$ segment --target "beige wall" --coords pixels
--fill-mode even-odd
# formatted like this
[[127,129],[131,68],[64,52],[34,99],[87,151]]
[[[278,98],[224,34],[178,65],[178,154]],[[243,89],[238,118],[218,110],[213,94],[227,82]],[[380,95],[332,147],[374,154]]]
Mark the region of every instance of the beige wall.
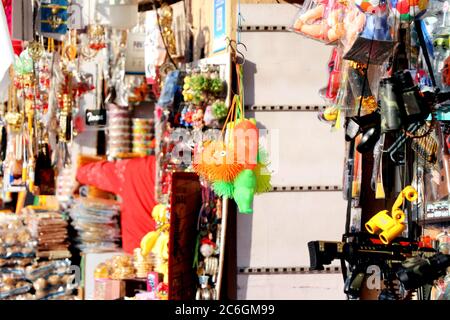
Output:
[[263,4],[282,3],[300,3],[304,1],[302,0],[286,0],[288,1],[282,0],[245,0],[241,0],[241,3],[244,4]]
[[[194,60],[198,59],[200,55],[200,49],[205,43],[205,57],[213,56],[212,47],[213,17],[213,0],[191,0],[192,5],[192,15],[194,39]],[[236,18],[238,0],[227,0],[227,12],[228,18],[227,22],[228,36],[234,40],[236,37],[236,27],[237,23]],[[287,3],[302,3],[303,0],[241,0],[241,4],[266,4]]]
[[213,26],[213,5],[214,1],[210,0],[192,0],[192,17],[194,40],[194,60],[198,59],[200,55],[200,48],[205,44],[205,55],[210,56],[212,49],[212,42],[211,42]]

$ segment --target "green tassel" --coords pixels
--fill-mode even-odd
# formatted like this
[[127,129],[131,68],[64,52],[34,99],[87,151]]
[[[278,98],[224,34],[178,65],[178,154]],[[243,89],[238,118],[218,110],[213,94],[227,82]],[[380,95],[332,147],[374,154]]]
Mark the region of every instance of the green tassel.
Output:
[[232,183],[221,181],[217,181],[213,183],[213,189],[216,194],[220,197],[227,197],[231,199],[233,198],[234,187]]

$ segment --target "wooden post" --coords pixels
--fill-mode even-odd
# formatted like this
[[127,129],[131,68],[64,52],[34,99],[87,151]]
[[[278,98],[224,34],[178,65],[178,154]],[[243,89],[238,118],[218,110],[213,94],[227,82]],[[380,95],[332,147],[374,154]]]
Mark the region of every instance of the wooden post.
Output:
[[225,252],[226,234],[228,214],[228,202],[230,200],[226,197],[223,198],[222,209],[222,214],[221,233],[220,246],[219,267],[217,281],[216,290],[219,301],[221,298],[221,291],[223,276],[224,266]]

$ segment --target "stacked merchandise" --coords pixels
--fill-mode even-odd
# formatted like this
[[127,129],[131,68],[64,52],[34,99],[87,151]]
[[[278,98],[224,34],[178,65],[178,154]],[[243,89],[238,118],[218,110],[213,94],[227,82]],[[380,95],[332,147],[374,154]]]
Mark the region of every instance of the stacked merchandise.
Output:
[[[0,299],[17,300],[43,299],[47,300],[62,299],[74,299],[74,290],[77,286],[76,275],[71,275],[71,260],[61,258],[69,255],[63,231],[67,226],[57,213],[37,213],[27,209],[21,216],[9,214],[0,214],[0,247],[2,257],[0,261]],[[60,260],[49,260],[56,257]]]
[[22,213],[24,216],[29,230],[33,238],[37,240],[36,256],[39,260],[32,265],[26,268],[26,276],[28,280],[32,282],[35,293],[35,299],[43,299],[47,300],[62,299],[74,299],[73,291],[76,287],[73,283],[75,279],[75,275],[71,275],[71,261],[66,258],[72,257],[69,250],[68,233],[68,225],[67,218],[59,212],[39,210],[34,210],[31,208],[25,208]]
[[32,283],[33,288],[35,292],[33,298],[37,300],[75,300],[74,290],[77,286],[78,279],[76,279],[77,273],[72,274],[71,260],[65,259],[61,260],[47,261],[40,261],[28,266],[25,270],[25,275],[27,280]]
[[127,108],[123,108],[110,103],[108,111],[108,149],[109,157],[114,158],[123,153],[129,153],[130,151],[131,140],[130,131],[130,113]]
[[[98,264],[94,272],[94,276],[96,283],[96,298],[102,300],[113,300],[119,298],[124,298],[128,300],[167,300],[168,288],[167,284],[163,282],[164,274],[157,271],[163,269],[164,260],[157,256],[158,254],[153,253],[143,256],[140,248],[135,248],[133,256],[127,255],[118,255],[111,258],[106,261]],[[125,287],[128,279],[132,281],[129,283],[141,283],[145,279],[147,291],[141,287],[134,297],[125,297]]]
[[68,223],[61,213],[57,212],[41,211],[29,209],[25,209],[27,224],[30,230],[32,237],[38,241],[36,256],[39,258],[43,258],[51,260],[70,258],[71,254],[69,250],[69,244],[67,240],[68,232]]
[[154,123],[153,119],[133,118],[132,123],[133,128],[132,135],[133,153],[135,153],[143,156],[152,154],[154,151]]
[[146,278],[149,272],[153,271],[153,267],[157,264],[160,259],[157,258],[155,254],[151,252],[147,255],[146,256],[142,255],[141,250],[140,248],[136,248],[134,251],[133,261],[134,267],[136,271],[136,277],[139,278]]
[[95,278],[100,279],[112,279],[116,280],[140,278],[147,278],[148,274],[153,271],[154,263],[158,263],[155,255],[151,254],[143,256],[140,248],[135,248],[133,256],[123,255],[118,255],[98,265],[95,271]]
[[119,248],[120,234],[120,230],[118,220],[120,206],[114,201],[102,199],[88,198],[77,198],[74,202],[69,214],[72,220],[72,225],[78,234],[76,239],[77,243],[76,246],[83,252],[102,252],[113,251]]
[[17,299],[33,299],[30,291],[32,287],[31,283],[26,280],[25,273],[25,267],[31,264],[35,257],[35,248],[37,243],[33,240],[29,231],[21,218],[18,215],[2,213],[0,216],[0,299],[16,300]]
[[115,257],[111,259],[110,264],[111,276],[110,274],[111,279],[117,280],[126,279],[130,279],[135,278],[135,272],[133,264],[132,257],[124,255],[122,256],[115,256]]

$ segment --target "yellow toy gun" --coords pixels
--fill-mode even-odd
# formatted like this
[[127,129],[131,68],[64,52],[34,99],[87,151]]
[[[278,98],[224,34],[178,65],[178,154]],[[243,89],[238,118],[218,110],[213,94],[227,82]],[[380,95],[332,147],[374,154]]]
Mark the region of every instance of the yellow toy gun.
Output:
[[384,210],[379,212],[370,219],[365,225],[366,228],[369,233],[373,234],[377,233],[381,230],[379,237],[383,244],[388,244],[397,237],[403,232],[405,228],[404,221],[406,216],[404,212],[400,208],[402,205],[405,198],[411,202],[416,200],[418,196],[417,191],[411,186],[406,186],[401,192],[398,196],[393,206],[391,211],[391,215],[388,214],[388,210]]

